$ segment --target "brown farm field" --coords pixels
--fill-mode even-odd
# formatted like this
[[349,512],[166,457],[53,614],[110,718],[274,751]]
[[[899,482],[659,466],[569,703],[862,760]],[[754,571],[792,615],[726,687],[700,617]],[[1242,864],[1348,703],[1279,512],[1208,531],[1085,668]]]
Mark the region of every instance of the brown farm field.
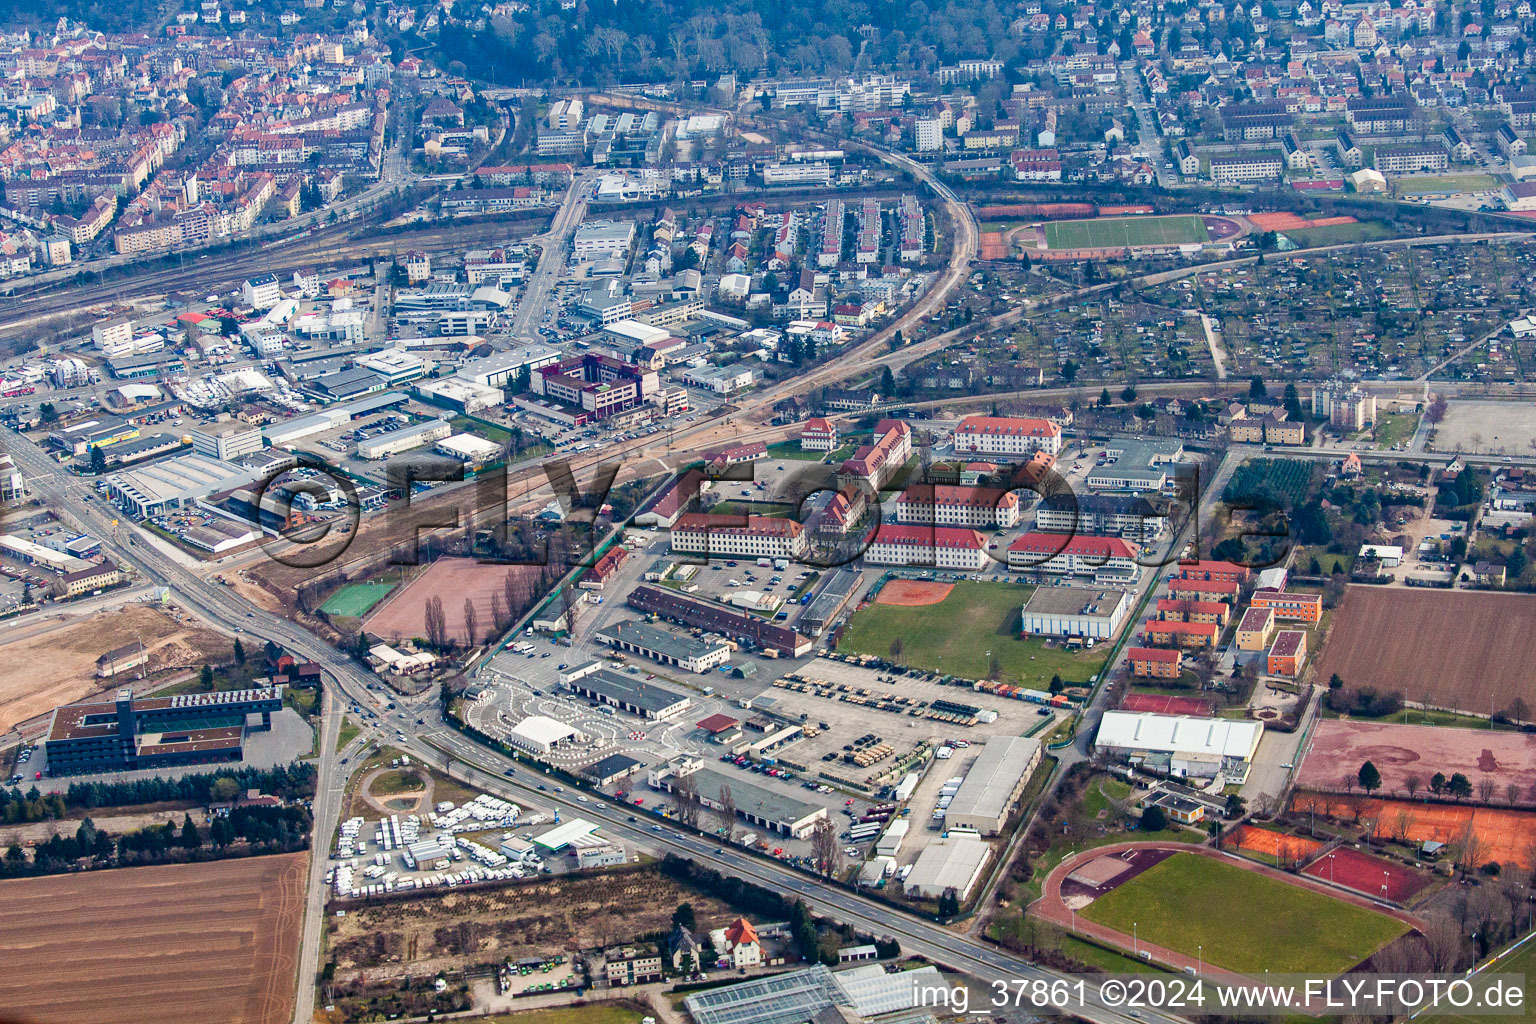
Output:
[[0,882],[0,956],[7,966],[0,984],[0,1019],[39,1024],[78,1024],[85,1021],[140,1024],[281,1024],[292,1017],[306,853],[198,864],[121,869]]
[[57,705],[76,701],[95,693],[119,687],[131,674],[104,680],[95,679],[96,659],[107,651],[142,640],[151,651],[150,673],[180,666],[196,666],[207,660],[228,661],[232,643],[199,623],[179,623],[160,608],[132,603],[116,610],[104,611],[63,623],[42,623],[46,628],[25,628],[25,635],[0,645],[0,662],[6,669],[0,676],[0,732],[47,712]]
[[1399,690],[1406,701],[1484,714],[1506,708],[1516,696],[1530,701],[1529,666],[1536,662],[1536,598],[1522,595],[1385,588],[1350,585],[1334,619],[1318,668],[1318,678],[1325,681],[1336,672],[1348,687],[1372,686],[1383,692]]

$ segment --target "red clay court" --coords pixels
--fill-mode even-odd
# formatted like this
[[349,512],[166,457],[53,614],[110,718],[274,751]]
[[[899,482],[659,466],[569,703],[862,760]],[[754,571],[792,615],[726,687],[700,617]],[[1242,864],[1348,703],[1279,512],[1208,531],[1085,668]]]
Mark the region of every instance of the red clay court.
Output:
[[1244,824],[1223,838],[1223,844],[1272,858],[1282,856],[1286,861],[1295,862],[1307,857],[1321,847],[1323,843],[1310,838],[1285,834]]
[[1139,693],[1128,693],[1123,698],[1120,705],[1121,710],[1136,712],[1173,715],[1206,716],[1211,714],[1211,703],[1205,699],[1192,697]]
[[1289,212],[1248,213],[1247,220],[1259,231],[1281,231],[1355,223],[1357,219],[1351,216],[1332,217],[1309,220]]
[[1368,896],[1385,898],[1392,902],[1403,903],[1428,885],[1429,878],[1403,865],[1366,854],[1348,847],[1341,847],[1321,856],[1303,869],[1302,873]]
[[1296,777],[1299,788],[1327,791],[1345,791],[1344,775],[1354,776],[1365,761],[1370,760],[1382,775],[1381,796],[1406,794],[1404,781],[1411,774],[1419,776],[1421,789],[1437,771],[1448,777],[1460,771],[1476,786],[1487,776],[1497,784],[1497,801],[1503,802],[1506,783],[1517,783],[1524,791],[1530,779],[1536,776],[1536,735],[1507,731],[1374,723],[1361,721],[1327,720],[1319,722]]
[[875,599],[875,603],[898,606],[923,606],[941,603],[953,589],[953,584],[917,580],[893,579],[886,582]]
[[[1476,835],[1487,849],[1486,860],[1517,864],[1527,868],[1536,868],[1536,845],[1531,842],[1536,833],[1536,812],[1522,810],[1400,800],[1363,800],[1358,796],[1351,799],[1361,802],[1361,817],[1376,820],[1375,833],[1376,837],[1387,837],[1400,827],[1406,837],[1416,842],[1431,840],[1448,844],[1455,843],[1470,823]],[[1316,797],[1302,792],[1292,799],[1292,811],[1308,811],[1315,801],[1327,801],[1328,807],[1318,803],[1317,812],[1348,816],[1347,797]]]

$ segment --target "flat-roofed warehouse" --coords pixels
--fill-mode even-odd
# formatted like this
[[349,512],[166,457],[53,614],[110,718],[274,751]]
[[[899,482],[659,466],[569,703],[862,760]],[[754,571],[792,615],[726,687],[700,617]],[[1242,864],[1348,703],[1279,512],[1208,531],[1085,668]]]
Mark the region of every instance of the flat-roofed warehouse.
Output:
[[1244,782],[1263,733],[1263,722],[1118,711],[1106,711],[1102,717],[1094,749],[1113,759],[1142,765],[1177,777],[1214,778],[1218,773],[1224,774],[1229,782]]
[[807,606],[795,624],[797,630],[811,636],[819,636],[845,609],[863,577],[860,571],[844,567],[829,574],[821,589]]
[[254,483],[261,475],[260,471],[193,453],[108,476],[106,482],[110,495],[140,516],[149,517],[170,508],[177,508],[220,491],[231,490]]
[[1028,635],[1076,637],[1104,640],[1112,638],[1123,622],[1131,606],[1131,596],[1129,591],[1114,587],[1038,587],[1025,603],[1021,616],[1021,632]]
[[942,838],[930,840],[914,864],[905,884],[905,892],[926,899],[939,899],[947,889],[954,889],[961,903],[966,900],[979,880],[991,854],[989,845],[977,835],[967,832],[953,832]]
[[[808,836],[818,821],[828,818],[827,807],[754,784],[738,772],[729,776],[707,767],[701,767],[689,773],[701,802],[707,809],[719,808],[721,790],[728,788],[738,816],[749,824],[780,834],[801,838]],[[679,776],[673,773],[663,775],[652,785],[674,793]]]
[[598,631],[596,639],[620,649],[638,654],[665,665],[673,665],[695,673],[703,673],[730,660],[731,647],[720,640],[703,640],[662,629],[643,622],[632,621],[616,623]]
[[574,693],[641,717],[658,721],[672,718],[684,711],[692,702],[687,696],[657,683],[627,676],[604,669],[598,668],[582,676],[569,679],[567,684]]
[[988,739],[947,808],[945,822],[947,828],[971,828],[985,835],[993,835],[1002,831],[1010,811],[1021,795],[1028,779],[1041,759],[1041,745],[1038,740],[1020,736],[1005,736]]

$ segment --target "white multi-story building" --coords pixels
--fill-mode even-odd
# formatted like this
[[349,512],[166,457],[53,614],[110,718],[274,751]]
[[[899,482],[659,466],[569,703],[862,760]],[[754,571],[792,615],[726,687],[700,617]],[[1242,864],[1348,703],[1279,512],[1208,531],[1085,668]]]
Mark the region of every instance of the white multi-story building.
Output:
[[801,524],[789,519],[755,516],[739,516],[690,513],[681,516],[671,528],[670,543],[672,552],[721,557],[744,557],[799,558],[807,552],[807,542]]
[[120,354],[131,347],[133,339],[133,321],[129,318],[120,318],[103,322],[93,325],[92,332],[93,343],[97,349],[109,357]]
[[1017,494],[997,488],[926,484],[911,484],[897,498],[898,522],[905,524],[969,527],[983,529],[1008,529],[1019,523],[1020,509]]
[[954,436],[955,453],[995,455],[1026,455],[1042,450],[1053,457],[1060,453],[1063,434],[1059,425],[1047,419],[1007,417],[973,416],[964,419],[957,427]]
[[1210,171],[1212,180],[1218,183],[1239,183],[1279,179],[1282,175],[1282,162],[1280,157],[1257,154],[1252,156],[1213,157],[1210,162]]
[[838,429],[832,421],[824,418],[812,418],[807,421],[801,435],[800,446],[803,451],[832,451],[838,448]]
[[1139,573],[1135,548],[1119,537],[1093,536],[1064,536],[1060,534],[1030,532],[1019,537],[1009,546],[1007,555],[1009,568],[1017,570],[1067,575],[1110,575],[1134,578]]
[[918,152],[934,152],[942,149],[943,135],[942,122],[937,118],[920,118],[915,120],[913,125],[914,149]]
[[268,273],[259,275],[245,281],[242,287],[242,300],[245,305],[253,309],[266,310],[277,304],[282,298],[281,288],[275,274]]
[[976,572],[987,565],[986,541],[982,535],[972,529],[888,524],[880,526],[864,553],[865,563],[886,565],[931,567]]
[[195,452],[224,461],[229,461],[239,456],[261,451],[263,447],[261,428],[239,421],[225,421],[192,428],[188,432]]

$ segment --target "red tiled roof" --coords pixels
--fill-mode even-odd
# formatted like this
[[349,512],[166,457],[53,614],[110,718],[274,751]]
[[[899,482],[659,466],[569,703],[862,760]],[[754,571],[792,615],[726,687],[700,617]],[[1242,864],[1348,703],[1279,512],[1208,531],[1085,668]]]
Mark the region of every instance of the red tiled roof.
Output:
[[924,525],[903,525],[883,523],[871,539],[870,544],[890,543],[900,545],[978,550],[984,547],[985,539],[977,531],[963,528],[941,527],[932,527]]
[[1179,651],[1169,649],[1138,647],[1127,648],[1127,658],[1133,662],[1142,661],[1177,664],[1181,656]]
[[1087,557],[1114,557],[1133,558],[1136,553],[1130,544],[1118,537],[1073,536],[1063,544],[1062,534],[1031,532],[1021,536],[1010,545],[1008,550],[1028,553],[1073,555]]
[[1035,418],[972,416],[964,419],[956,429],[956,434],[967,433],[1000,436],[1046,437],[1059,436],[1061,432],[1060,426],[1047,419]]

